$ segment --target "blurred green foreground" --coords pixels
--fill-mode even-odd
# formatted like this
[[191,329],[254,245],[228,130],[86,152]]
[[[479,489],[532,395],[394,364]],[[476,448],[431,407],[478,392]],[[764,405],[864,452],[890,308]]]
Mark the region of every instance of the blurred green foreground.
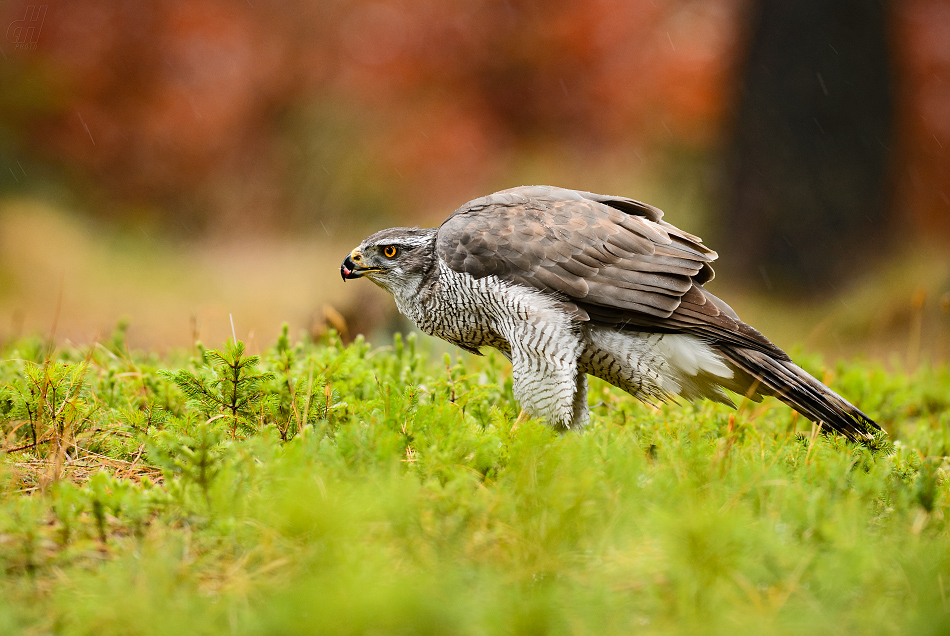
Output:
[[344,348],[332,333],[321,344],[291,345],[285,335],[258,360],[231,343],[220,353],[201,349],[167,358],[127,352],[121,330],[106,345],[60,350],[48,361],[44,342],[24,340],[7,345],[0,368],[0,415],[5,453],[0,458],[0,634],[802,634],[937,634],[950,632],[950,502],[946,457],[950,452],[950,375],[945,368],[900,376],[863,363],[824,368],[814,358],[803,363],[888,429],[891,441],[873,452],[824,435],[777,401],[742,404],[736,413],[716,404],[646,406],[595,379],[592,384],[593,425],[582,434],[558,435],[534,420],[517,426],[509,366],[499,358],[433,361],[410,340],[372,351],[362,340]]

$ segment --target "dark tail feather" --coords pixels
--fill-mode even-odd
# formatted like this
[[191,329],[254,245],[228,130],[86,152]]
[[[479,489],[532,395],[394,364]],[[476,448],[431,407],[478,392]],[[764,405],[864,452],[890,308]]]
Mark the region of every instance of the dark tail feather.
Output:
[[[819,422],[854,441],[868,441],[874,439],[874,433],[881,430],[877,424],[857,408],[792,362],[777,360],[763,352],[751,349],[719,345],[718,350],[736,367],[750,376],[753,392],[774,396],[812,421]],[[763,386],[755,387],[756,381]]]

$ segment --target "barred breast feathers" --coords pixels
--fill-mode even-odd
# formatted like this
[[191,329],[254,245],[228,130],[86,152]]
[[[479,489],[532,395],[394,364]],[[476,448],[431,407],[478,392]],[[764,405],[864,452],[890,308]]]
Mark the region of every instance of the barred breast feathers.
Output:
[[437,275],[425,285],[399,287],[392,290],[398,309],[424,332],[463,345],[468,349],[484,346],[500,346],[507,348],[507,335],[515,330],[517,323],[524,322],[537,328],[552,324],[573,332],[577,331],[572,314],[557,297],[533,288],[504,281],[493,275],[477,279],[469,274],[457,272],[440,261]]

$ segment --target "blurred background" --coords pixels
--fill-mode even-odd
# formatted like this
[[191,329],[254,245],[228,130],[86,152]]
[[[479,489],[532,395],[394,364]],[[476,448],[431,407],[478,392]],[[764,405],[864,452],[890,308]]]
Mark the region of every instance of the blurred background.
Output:
[[232,330],[258,348],[271,344],[284,320],[297,332],[319,333],[328,326],[377,338],[400,325],[392,301],[367,281],[342,284],[338,264],[365,234],[390,225],[435,225],[468,199],[519,184],[549,184],[644,199],[665,210],[667,220],[703,237],[721,256],[712,289],[779,344],[837,356],[864,355],[907,367],[950,357],[950,4],[944,0],[608,0],[528,2],[517,0],[59,0],[0,0],[0,243],[0,339],[36,332],[81,344],[108,337],[119,320],[127,320],[130,346],[163,349],[221,342]]

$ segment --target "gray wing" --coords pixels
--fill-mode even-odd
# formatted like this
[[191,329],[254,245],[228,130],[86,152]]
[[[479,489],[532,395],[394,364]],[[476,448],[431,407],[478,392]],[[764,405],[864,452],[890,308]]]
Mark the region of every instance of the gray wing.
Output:
[[545,186],[529,186],[502,191],[467,203],[452,214],[439,228],[436,246],[439,257],[452,269],[478,278],[493,275],[500,279],[556,293],[573,308],[580,319],[633,330],[692,333],[707,340],[754,348],[786,361],[788,356],[755,330],[741,321],[732,309],[701,286],[715,276],[710,264],[718,255],[702,244],[702,240],[663,221],[661,210],[629,198],[609,196]]

